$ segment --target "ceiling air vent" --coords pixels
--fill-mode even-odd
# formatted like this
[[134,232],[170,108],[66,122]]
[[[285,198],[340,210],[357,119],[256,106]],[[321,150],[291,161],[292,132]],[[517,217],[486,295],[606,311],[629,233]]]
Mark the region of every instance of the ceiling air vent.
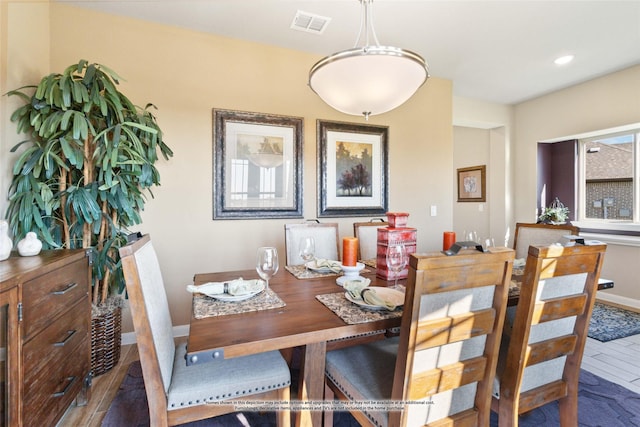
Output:
[[291,25],[291,28],[297,30],[317,34],[322,34],[328,25],[331,20],[331,18],[326,17],[298,10],[295,16]]

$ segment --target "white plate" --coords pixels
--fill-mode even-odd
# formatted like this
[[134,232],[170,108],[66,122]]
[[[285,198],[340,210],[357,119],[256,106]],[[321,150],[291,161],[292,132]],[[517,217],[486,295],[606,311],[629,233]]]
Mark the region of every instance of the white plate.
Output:
[[250,293],[242,295],[218,294],[204,294],[210,297],[221,301],[228,302],[233,302],[242,301],[253,297],[265,290],[265,281],[259,280],[254,291]]
[[[390,288],[380,287],[369,287],[375,290],[378,295],[385,300],[390,302],[398,307],[400,307],[404,304],[405,294],[398,290]],[[387,310],[385,307],[374,305],[370,305],[366,303],[361,299],[352,297],[349,292],[345,292],[346,299],[355,304],[363,308],[370,310],[378,311]]]
[[[332,269],[327,266],[318,267],[315,260],[314,261],[310,261],[305,264],[306,268],[313,271],[320,273],[327,273],[334,272]],[[337,261],[329,261],[336,263],[336,267],[340,268],[340,263]]]

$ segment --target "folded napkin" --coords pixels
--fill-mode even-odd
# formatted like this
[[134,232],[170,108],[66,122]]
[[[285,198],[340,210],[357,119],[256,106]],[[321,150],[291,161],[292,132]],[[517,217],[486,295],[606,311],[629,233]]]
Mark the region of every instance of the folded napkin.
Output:
[[517,268],[524,267],[526,263],[526,259],[524,258],[520,258],[522,259],[514,259],[513,266]]
[[397,306],[391,302],[384,299],[378,295],[374,288],[369,286],[370,280],[365,278],[364,280],[357,280],[345,281],[344,286],[345,290],[354,298],[363,300],[366,304],[385,308],[390,311],[396,310]]
[[315,259],[315,264],[317,268],[321,268],[325,267],[330,269],[332,272],[337,273],[341,272],[341,262],[325,259]]
[[244,280],[241,278],[226,282],[209,282],[198,286],[192,285],[187,285],[187,291],[194,293],[201,293],[206,295],[227,294],[235,296],[245,295],[259,292],[262,288],[262,281],[254,279],[252,280]]
[[347,280],[343,285],[344,289],[351,294],[352,297],[357,298],[362,298],[361,293],[363,289],[369,286],[371,280],[366,278],[355,280]]

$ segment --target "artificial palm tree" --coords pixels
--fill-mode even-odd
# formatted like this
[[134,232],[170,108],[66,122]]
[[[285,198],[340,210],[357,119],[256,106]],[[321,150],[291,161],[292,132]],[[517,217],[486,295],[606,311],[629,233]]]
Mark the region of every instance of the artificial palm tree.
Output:
[[9,203],[6,215],[15,241],[22,239],[29,232],[35,232],[43,242],[43,249],[64,248],[93,248],[92,278],[94,306],[104,305],[110,295],[125,288],[117,249],[126,243],[128,228],[141,222],[139,213],[144,207],[147,193],[152,196],[151,187],[160,183],[160,176],[155,166],[159,153],[167,160],[173,153],[163,140],[162,133],[148,103],[144,109],[136,107],[117,87],[120,79],[116,73],[105,66],[81,60],[63,71],[43,77],[37,86],[26,86],[7,93],[24,99],[24,104],[13,112],[11,120],[17,124],[17,132],[26,135],[27,139],[14,146],[11,151],[22,150],[13,167],[13,177],[9,192]]

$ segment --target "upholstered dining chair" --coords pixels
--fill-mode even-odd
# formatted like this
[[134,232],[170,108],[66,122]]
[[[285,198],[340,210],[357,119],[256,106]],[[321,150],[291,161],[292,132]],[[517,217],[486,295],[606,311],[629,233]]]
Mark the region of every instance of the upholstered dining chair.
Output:
[[518,415],[553,401],[559,401],[560,422],[562,426],[577,426],[578,412],[578,383],[582,358],[606,246],[601,244],[590,246],[578,245],[566,247],[556,245],[548,246],[530,246],[518,303],[510,332],[504,335],[497,370],[492,408],[499,415],[499,427],[518,426]]
[[[359,407],[354,404],[352,413],[361,425],[390,426],[456,425],[461,426],[489,426],[492,383],[496,366],[514,256],[514,251],[506,248],[495,248],[489,253],[465,250],[453,256],[436,253],[411,256],[400,335],[393,338],[327,352],[325,399],[331,401],[336,398],[361,402]],[[376,410],[375,405],[367,406],[366,401],[383,402],[409,402],[398,411]],[[325,414],[326,425],[331,425],[332,413],[328,410]]]
[[285,235],[286,265],[300,265],[305,263],[300,254],[300,242],[303,237],[313,237],[315,242],[315,257],[320,258],[339,261],[340,257],[338,238],[338,223],[326,223],[306,222],[304,223],[295,223],[285,224]]
[[377,258],[377,236],[378,228],[388,226],[389,223],[381,219],[373,219],[368,222],[355,222],[353,225],[354,231],[354,235],[358,240],[358,260],[369,260]]
[[527,252],[530,245],[538,245],[547,246],[556,243],[562,243],[565,235],[579,235],[579,227],[571,225],[570,223],[556,225],[541,223],[517,223],[514,236],[514,247],[516,259],[523,259],[527,257]]
[[[122,264],[137,341],[138,348],[148,402],[151,426],[171,426],[234,412],[233,400],[279,400],[288,401],[290,397],[290,372],[286,362],[276,350],[242,357],[212,361],[201,365],[185,366],[186,344],[175,344],[172,334],[172,324],[159,263],[149,235],[144,235],[138,240],[130,243],[120,249]],[[277,414],[278,426],[290,426],[290,416],[288,410]]]

